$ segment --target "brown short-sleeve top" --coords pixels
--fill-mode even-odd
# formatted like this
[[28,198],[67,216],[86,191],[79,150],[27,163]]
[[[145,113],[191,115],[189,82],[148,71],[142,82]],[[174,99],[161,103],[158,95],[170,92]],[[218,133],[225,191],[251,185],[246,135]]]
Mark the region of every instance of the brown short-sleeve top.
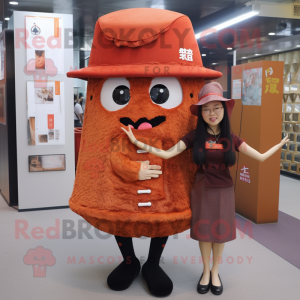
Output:
[[[205,174],[205,186],[210,187],[229,187],[234,185],[232,178],[230,174],[229,167],[225,167],[225,163],[224,152],[227,149],[218,150],[220,149],[206,149],[206,164],[197,166],[197,172]],[[186,150],[189,149],[194,145],[196,130],[193,130],[180,139],[186,144]],[[232,147],[232,151],[236,151],[239,152],[239,146],[245,141],[233,133],[231,133],[233,143]],[[210,134],[207,131],[206,141],[210,140],[215,141],[215,136]],[[217,143],[218,145],[223,140],[219,139]]]

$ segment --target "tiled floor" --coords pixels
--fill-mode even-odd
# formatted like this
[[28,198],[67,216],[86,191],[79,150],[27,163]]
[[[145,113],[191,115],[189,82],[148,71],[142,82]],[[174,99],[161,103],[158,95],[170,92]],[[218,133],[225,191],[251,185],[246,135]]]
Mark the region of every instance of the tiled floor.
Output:
[[[104,233],[96,235],[93,228],[88,229],[89,237],[80,238],[81,217],[67,209],[26,212],[18,212],[9,206],[0,198],[0,223],[1,227],[0,268],[0,297],[5,300],[26,299],[60,300],[67,299],[123,299],[153,299],[140,275],[128,290],[121,292],[112,291],[107,286],[106,281],[107,275],[118,265],[120,253],[113,237]],[[300,270],[256,241],[240,234],[238,230],[236,240],[226,243],[219,272],[224,286],[223,299],[241,299],[245,300],[262,299],[299,299]],[[199,261],[200,253],[197,242],[186,238],[189,232],[185,231],[177,236],[170,237],[163,253],[161,266],[173,280],[174,288],[168,299],[191,299],[208,298],[215,299],[213,294],[199,295],[196,291],[196,285],[202,272],[202,265]],[[295,196],[299,195],[299,181],[281,176],[280,195],[280,210],[300,219],[300,205]],[[45,277],[34,277],[33,266],[25,258],[29,251],[39,246],[51,251],[43,255],[53,256],[46,269]],[[149,238],[133,239],[137,256],[143,263],[147,256],[150,242]],[[56,232],[49,227],[57,227],[57,238],[50,238]],[[41,275],[37,271],[34,275]]]

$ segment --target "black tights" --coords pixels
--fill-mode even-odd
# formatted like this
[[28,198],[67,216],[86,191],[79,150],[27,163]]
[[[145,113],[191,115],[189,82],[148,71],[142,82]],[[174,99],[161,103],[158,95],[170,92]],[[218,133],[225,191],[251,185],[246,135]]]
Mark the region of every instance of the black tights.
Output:
[[[163,250],[168,239],[168,235],[167,237],[161,237],[151,238],[151,240],[148,258],[147,262],[151,264],[152,265],[159,265],[159,263]],[[130,264],[132,260],[133,261],[137,260],[137,258],[134,251],[132,239],[131,237],[127,237],[115,236],[117,242],[121,252],[124,260],[128,264]]]

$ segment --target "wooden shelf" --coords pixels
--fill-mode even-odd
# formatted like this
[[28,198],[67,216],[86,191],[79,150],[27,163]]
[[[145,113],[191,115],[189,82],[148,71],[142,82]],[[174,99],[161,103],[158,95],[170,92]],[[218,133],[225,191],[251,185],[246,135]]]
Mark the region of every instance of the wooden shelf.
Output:
[[[290,141],[285,145],[286,149],[281,149],[281,170],[285,173],[300,175],[300,50],[296,50],[289,52],[265,56],[248,60],[248,62],[252,62],[264,60],[280,61],[284,61],[284,71],[283,78],[284,87],[282,103],[282,139],[288,133],[290,137]],[[286,124],[291,124],[291,131],[286,131]]]

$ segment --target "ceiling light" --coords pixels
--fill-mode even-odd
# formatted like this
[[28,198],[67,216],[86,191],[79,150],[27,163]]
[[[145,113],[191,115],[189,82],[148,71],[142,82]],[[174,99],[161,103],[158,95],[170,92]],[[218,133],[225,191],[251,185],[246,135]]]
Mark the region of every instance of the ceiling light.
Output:
[[216,65],[218,63],[212,63],[212,65]]
[[8,18],[5,18],[5,20],[9,20],[11,18],[6,17]]
[[9,2],[9,4],[14,5],[18,5],[18,2]]
[[[211,28],[209,29],[214,29],[217,31],[230,26],[237,23],[254,16],[260,13],[258,12],[260,11],[251,11],[251,12],[243,14],[235,18],[229,20],[218,25],[214,26]],[[195,35],[196,39],[200,38],[200,36],[203,31]],[[204,34],[207,35],[213,32],[208,32],[210,33]]]
[[273,50],[276,51],[281,51],[279,50]]
[[155,3],[151,5],[151,8],[165,9],[164,0],[157,0],[153,2],[155,2]]
[[242,57],[242,59],[248,58],[246,57]]
[[85,50],[85,48],[80,48],[80,50]]
[[275,33],[273,32],[269,32],[268,36],[269,35],[275,35]]
[[261,54],[255,54],[256,56]]
[[300,47],[300,45],[296,45],[296,47]]
[[206,56],[206,54],[202,54],[202,56]]
[[228,47],[227,50],[232,50],[232,48],[230,47]]
[[163,5],[151,5],[151,9],[152,8],[165,9],[165,6]]

